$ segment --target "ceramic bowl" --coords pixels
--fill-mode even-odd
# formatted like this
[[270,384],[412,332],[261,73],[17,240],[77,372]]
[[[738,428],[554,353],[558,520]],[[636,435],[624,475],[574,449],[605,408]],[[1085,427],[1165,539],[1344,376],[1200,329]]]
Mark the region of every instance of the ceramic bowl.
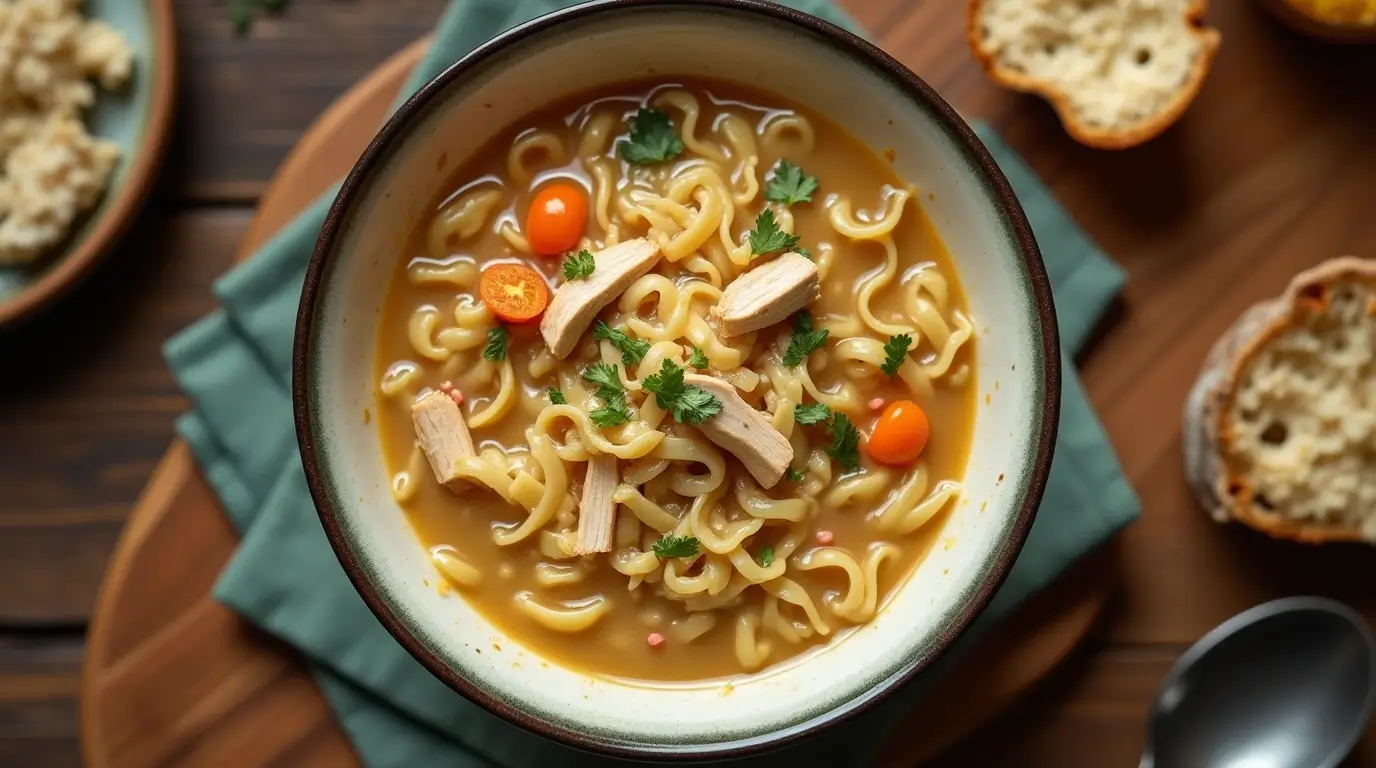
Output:
[[14,267],[0,266],[0,328],[28,316],[52,302],[89,272],[99,259],[110,251],[129,226],[152,187],[168,141],[173,114],[177,52],[171,0],[86,0],[81,9],[88,18],[101,20],[122,34],[134,53],[134,64],[128,83],[114,92],[99,90],[95,105],[84,114],[89,134],[116,143],[121,155],[107,188],[96,206],[78,219],[67,239],[33,264]]
[[[1059,352],[1051,295],[1043,263],[1021,208],[986,149],[950,106],[910,71],[868,43],[814,17],[754,0],[609,0],[575,7],[514,28],[457,62],[413,96],[382,129],[344,183],[330,211],[308,270],[298,322],[293,373],[297,433],[310,488],[328,537],[355,586],[381,621],[430,671],[460,693],[506,719],[577,747],[614,755],[659,759],[723,757],[766,749],[823,729],[872,705],[939,657],[982,611],[1019,552],[1035,514],[1050,466],[1059,406]],[[436,160],[447,153],[451,165],[545,102],[610,83],[649,75],[710,77],[747,83],[795,100],[837,120],[869,146],[896,148],[896,170],[924,191],[922,203],[957,263],[977,326],[979,408],[964,493],[944,526],[948,547],[936,547],[870,624],[800,661],[734,680],[728,696],[721,682],[651,687],[594,677],[542,661],[456,596],[443,597],[427,584],[436,574],[390,490],[375,428],[360,416],[377,398],[372,354],[383,295],[408,231],[422,219],[450,176]]]

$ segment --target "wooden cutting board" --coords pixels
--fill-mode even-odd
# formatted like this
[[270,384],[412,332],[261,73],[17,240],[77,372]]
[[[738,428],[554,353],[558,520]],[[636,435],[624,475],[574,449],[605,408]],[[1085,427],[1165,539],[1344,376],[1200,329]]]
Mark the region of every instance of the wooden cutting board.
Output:
[[[238,542],[186,444],[176,440],[159,464],[122,533],[100,592],[87,640],[82,697],[82,741],[86,764],[95,768],[290,765],[346,766],[359,764],[346,738],[295,652],[253,627],[211,598],[212,586]],[[951,745],[1010,704],[1063,660],[1089,630],[1106,599],[1114,572],[1114,547],[1083,561],[1048,590],[1027,603],[993,635],[986,638],[912,717],[886,752],[888,765],[914,765]],[[279,169],[240,248],[238,258],[246,258],[349,169],[388,114],[398,90],[425,50],[423,39],[394,56],[344,95],[309,129]]]

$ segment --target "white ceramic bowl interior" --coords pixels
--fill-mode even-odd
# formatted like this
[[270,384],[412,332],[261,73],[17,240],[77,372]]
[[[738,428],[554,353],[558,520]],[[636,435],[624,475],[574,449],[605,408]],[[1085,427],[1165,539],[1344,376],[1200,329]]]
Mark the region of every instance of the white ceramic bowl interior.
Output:
[[[915,102],[898,81],[827,38],[783,21],[702,6],[697,8],[624,8],[566,21],[517,41],[445,86],[389,145],[346,213],[320,281],[308,365],[314,443],[324,484],[346,544],[399,623],[438,659],[491,697],[565,731],[615,746],[673,749],[781,736],[831,712],[856,706],[884,682],[927,660],[964,606],[990,584],[1001,552],[1005,556],[1035,473],[1037,442],[1049,398],[1043,387],[1047,364],[1031,274],[1006,213],[976,161],[930,108]],[[586,676],[538,659],[456,596],[443,597],[430,585],[437,575],[390,491],[375,426],[360,418],[377,396],[372,354],[383,296],[406,235],[427,212],[455,167],[492,137],[550,100],[645,75],[722,77],[775,92],[833,118],[870,146],[896,148],[896,171],[922,189],[921,201],[958,265],[977,328],[979,410],[963,496],[945,525],[942,540],[871,624],[801,660],[737,681],[728,696],[720,683],[645,687]],[[450,164],[438,171],[436,159],[447,152]]]

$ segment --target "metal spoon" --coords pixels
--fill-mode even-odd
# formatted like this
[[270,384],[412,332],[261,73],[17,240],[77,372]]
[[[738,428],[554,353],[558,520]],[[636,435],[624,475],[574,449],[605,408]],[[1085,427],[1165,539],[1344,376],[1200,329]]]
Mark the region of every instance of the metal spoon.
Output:
[[1228,619],[1189,649],[1166,676],[1151,711],[1142,768],[1335,768],[1361,737],[1376,704],[1376,644],[1363,617],[1342,604],[1324,598],[1298,597],[1267,602]]

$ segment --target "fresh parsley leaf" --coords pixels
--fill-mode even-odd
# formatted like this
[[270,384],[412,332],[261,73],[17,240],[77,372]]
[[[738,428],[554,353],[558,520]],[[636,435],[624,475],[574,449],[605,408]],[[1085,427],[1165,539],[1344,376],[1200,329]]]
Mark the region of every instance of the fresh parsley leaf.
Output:
[[284,11],[288,0],[232,0],[229,9],[229,17],[236,35],[241,36],[248,34],[254,21],[254,8],[257,7],[270,14],[279,14]]
[[553,405],[562,405],[567,404],[566,398],[562,391],[554,387],[549,387],[547,391],[548,398]]
[[794,316],[794,331],[784,355],[783,360],[784,365],[791,368],[803,363],[809,354],[824,345],[829,335],[829,331],[825,329],[814,330],[812,316],[805,309]]
[[658,373],[647,376],[640,382],[646,391],[655,394],[658,406],[673,415],[676,422],[699,425],[720,412],[724,406],[716,396],[698,386],[685,384],[684,369],[671,360],[665,359]]
[[831,416],[831,409],[825,403],[814,403],[810,404],[799,404],[795,406],[794,414],[796,423],[807,426],[818,424],[827,421]]
[[237,0],[229,6],[229,17],[236,35],[243,36],[247,34],[252,26],[253,18],[252,10],[244,0]]
[[805,173],[802,169],[785,159],[781,159],[775,167],[766,187],[765,198],[770,201],[790,205],[802,202],[811,202],[813,193],[818,187],[818,179]]
[[500,362],[506,358],[509,341],[509,332],[504,326],[498,326],[487,331],[487,342],[482,353],[483,358],[495,362]]
[[815,258],[809,249],[801,246],[794,248],[794,252],[799,254],[810,260],[815,261]]
[[888,375],[892,376],[896,375],[900,366],[907,358],[907,353],[914,342],[910,334],[892,335],[883,347],[887,358],[880,368]]
[[671,360],[665,359],[662,363],[660,371],[645,377],[641,383],[644,389],[655,394],[662,409],[669,410],[668,401],[680,394],[685,387],[684,370]]
[[600,428],[607,428],[619,426],[628,422],[635,416],[626,403],[624,395],[618,394],[613,397],[605,399],[603,405],[589,412],[589,416],[594,425]]
[[640,362],[648,352],[651,345],[648,341],[634,339],[623,331],[611,327],[599,320],[594,331],[594,339],[599,340],[607,340],[617,349],[621,352],[623,364],[629,367]]
[[760,566],[766,568],[770,566],[774,559],[774,548],[770,546],[760,548],[757,554],[757,560]]
[[588,277],[594,272],[596,264],[592,253],[585,249],[569,257],[564,261],[562,269],[565,279],[570,281]]
[[787,479],[792,482],[800,482],[805,478],[805,474],[800,470],[790,467],[789,467],[786,472]]
[[582,379],[597,385],[597,396],[605,401],[620,396],[624,391],[617,366],[600,362],[591,365],[582,372]]
[[780,228],[772,210],[767,208],[756,218],[755,229],[748,233],[748,239],[752,253],[757,256],[793,248],[800,240],[800,236],[787,234]]
[[688,362],[691,367],[700,370],[708,368],[710,363],[709,359],[703,351],[695,345],[692,345]]
[[594,363],[582,372],[582,378],[597,386],[596,395],[602,402],[601,406],[589,412],[590,419],[598,428],[606,428],[618,426],[632,420],[634,416],[626,401],[624,388],[620,379],[618,367],[607,363]]
[[699,540],[694,537],[678,537],[671,534],[666,534],[654,543],[653,550],[656,556],[662,558],[672,558],[691,557],[699,553]]
[[830,424],[831,434],[831,445],[825,449],[827,454],[838,461],[849,471],[853,471],[859,468],[859,432],[845,414],[838,413],[833,416]]
[[674,405],[672,412],[676,422],[694,425],[700,425],[704,423],[710,418],[720,413],[723,407],[721,402],[716,396],[701,388],[690,384]]
[[631,122],[629,137],[617,144],[618,152],[623,159],[632,164],[641,165],[653,165],[671,160],[683,153],[685,147],[678,135],[667,112],[658,109],[640,108]]

